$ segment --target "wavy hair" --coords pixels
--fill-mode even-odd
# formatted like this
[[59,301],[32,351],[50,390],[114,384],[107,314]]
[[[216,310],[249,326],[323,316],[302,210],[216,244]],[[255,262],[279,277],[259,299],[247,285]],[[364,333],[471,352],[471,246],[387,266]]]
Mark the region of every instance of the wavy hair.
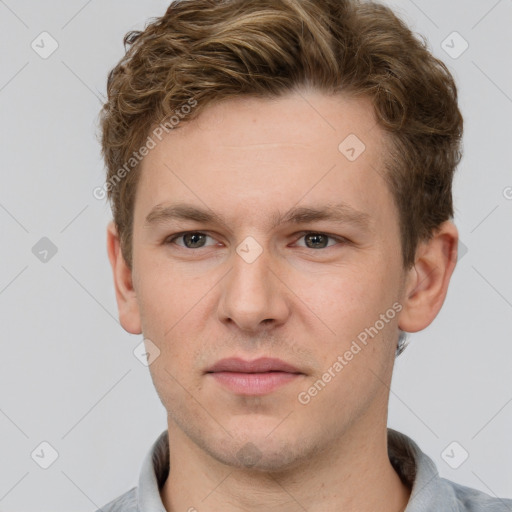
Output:
[[109,73],[107,87],[108,96],[100,115],[102,152],[107,168],[107,191],[125,260],[131,268],[134,200],[137,186],[139,162],[132,156],[144,146],[151,131],[164,119],[181,113],[192,98],[196,105],[182,119],[187,122],[195,118],[210,104],[227,98],[245,95],[272,99],[301,88],[313,88],[328,94],[363,95],[371,99],[380,126],[389,136],[389,151],[383,157],[385,177],[398,209],[403,266],[407,269],[413,266],[418,242],[429,239],[441,223],[453,217],[452,182],[454,171],[460,160],[463,119],[458,107],[456,84],[446,65],[431,54],[425,38],[415,36],[402,20],[389,8],[376,2],[353,0],[174,0],[162,17],[151,20],[142,31],[130,31],[124,36],[125,55]]

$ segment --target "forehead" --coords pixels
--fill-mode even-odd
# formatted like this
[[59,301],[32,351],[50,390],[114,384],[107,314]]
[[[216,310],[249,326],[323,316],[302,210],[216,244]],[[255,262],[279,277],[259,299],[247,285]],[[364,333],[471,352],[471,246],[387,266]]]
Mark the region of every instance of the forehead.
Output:
[[192,122],[184,122],[158,142],[142,162],[135,207],[136,220],[143,221],[149,211],[157,205],[179,201],[224,213],[231,211],[235,222],[261,217],[266,213],[275,218],[275,212],[287,210],[300,202],[304,205],[345,202],[354,208],[375,217],[384,208],[392,208],[392,200],[383,177],[383,158],[386,154],[384,134],[377,123],[371,102],[364,98],[347,98],[340,95],[330,96],[317,92],[297,92],[275,99],[237,97],[208,106]]

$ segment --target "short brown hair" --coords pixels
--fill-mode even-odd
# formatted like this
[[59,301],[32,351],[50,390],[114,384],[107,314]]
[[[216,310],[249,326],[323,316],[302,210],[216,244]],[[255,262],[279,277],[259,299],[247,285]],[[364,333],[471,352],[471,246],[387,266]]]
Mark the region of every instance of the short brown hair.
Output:
[[[206,107],[216,101],[240,95],[274,98],[302,87],[310,87],[326,93],[364,95],[372,100],[379,124],[390,136],[389,155],[382,155],[386,170],[384,174],[399,211],[403,266],[408,269],[413,265],[417,246],[420,241],[429,239],[440,224],[453,217],[452,177],[461,157],[462,117],[458,108],[456,85],[445,64],[430,53],[424,38],[420,41],[389,8],[377,3],[354,0],[174,0],[162,17],[152,20],[143,31],[130,31],[124,37],[126,54],[108,76],[108,99],[101,112],[102,151],[107,167],[107,190],[124,257],[130,268],[132,263],[133,211],[139,165],[132,155],[145,144],[151,131],[161,120],[177,114],[193,99],[195,107],[186,115],[185,122],[194,119]],[[126,169],[126,162],[133,160],[133,170]]]

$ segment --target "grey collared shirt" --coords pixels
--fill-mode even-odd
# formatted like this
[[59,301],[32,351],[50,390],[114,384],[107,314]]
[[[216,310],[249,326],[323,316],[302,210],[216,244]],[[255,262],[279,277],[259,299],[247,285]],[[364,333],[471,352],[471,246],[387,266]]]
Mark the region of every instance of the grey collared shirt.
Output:
[[[512,512],[512,499],[495,498],[475,489],[469,488],[440,477],[433,461],[407,436],[392,429],[388,429],[388,452],[391,463],[404,482],[412,488],[411,495],[405,512]],[[159,491],[167,478],[169,471],[169,445],[167,430],[160,434],[143,461],[139,478],[139,484],[101,508],[99,512],[166,512],[161,499]]]

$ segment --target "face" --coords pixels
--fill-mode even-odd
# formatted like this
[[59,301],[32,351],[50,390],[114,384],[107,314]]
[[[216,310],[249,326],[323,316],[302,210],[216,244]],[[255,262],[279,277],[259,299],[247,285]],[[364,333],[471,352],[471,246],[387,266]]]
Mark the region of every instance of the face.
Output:
[[370,101],[310,92],[288,94],[276,100],[238,98],[210,106],[195,120],[168,134],[144,159],[135,202],[133,241],[133,310],[124,327],[136,333],[137,324],[161,353],[149,366],[153,382],[169,417],[169,428],[177,429],[213,458],[231,465],[275,470],[290,467],[324,451],[336,452],[340,438],[365,434],[386,421],[388,389],[382,382],[390,383],[406,274],[402,267],[397,208],[383,178],[384,134],[376,123]]

